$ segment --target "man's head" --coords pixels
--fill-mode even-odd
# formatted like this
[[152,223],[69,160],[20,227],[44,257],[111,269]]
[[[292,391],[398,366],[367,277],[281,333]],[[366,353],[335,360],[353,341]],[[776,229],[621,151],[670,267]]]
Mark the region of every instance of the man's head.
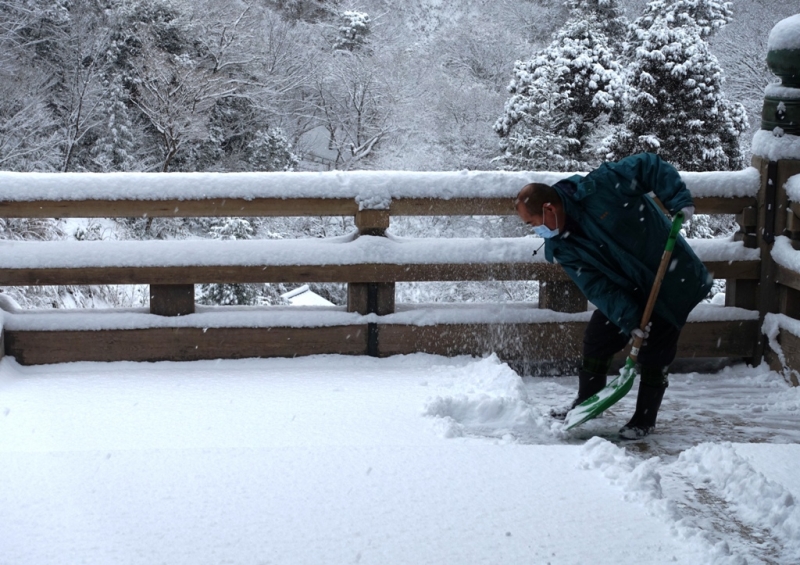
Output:
[[518,214],[525,223],[534,227],[543,225],[552,230],[563,230],[566,218],[562,202],[557,192],[552,186],[539,183],[531,183],[524,186],[518,195],[515,205]]

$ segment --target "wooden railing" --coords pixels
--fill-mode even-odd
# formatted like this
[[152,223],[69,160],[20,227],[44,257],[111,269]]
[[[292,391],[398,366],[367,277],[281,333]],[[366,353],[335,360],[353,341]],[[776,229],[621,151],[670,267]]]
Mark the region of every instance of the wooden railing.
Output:
[[[514,215],[513,198],[527,181],[552,182],[562,175],[543,173],[333,173],[58,175],[0,173],[0,215],[16,218],[79,217],[354,216],[357,232],[345,237],[318,240],[66,241],[0,241],[0,285],[150,284],[150,311],[18,311],[9,306],[4,316],[4,351],[26,364],[86,360],[180,360],[331,353],[385,355],[418,352],[452,355],[496,352],[503,358],[527,365],[573,361],[579,357],[582,332],[588,320],[587,302],[561,268],[531,254],[541,240],[530,238],[400,239],[387,233],[392,217],[408,215]],[[716,278],[728,280],[727,306],[701,305],[690,320],[679,344],[679,357],[753,357],[759,331],[757,290],[762,271],[755,224],[759,171],[752,169],[733,173],[684,174],[700,214],[738,214],[742,228],[735,241],[698,240],[691,243]],[[347,282],[348,307],[314,309],[279,307],[248,308],[194,307],[194,285],[201,283]],[[540,304],[431,305],[395,304],[395,283],[407,281],[540,280]]]

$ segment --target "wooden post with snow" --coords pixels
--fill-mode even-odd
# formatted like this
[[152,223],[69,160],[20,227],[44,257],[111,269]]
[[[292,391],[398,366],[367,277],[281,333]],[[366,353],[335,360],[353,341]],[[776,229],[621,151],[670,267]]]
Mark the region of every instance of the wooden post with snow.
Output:
[[[380,315],[393,314],[395,307],[395,283],[348,283],[348,312],[356,312],[360,314],[367,314],[374,313]],[[390,222],[389,210],[359,210],[355,216],[355,223],[360,236],[384,236]]]
[[559,312],[572,313],[586,311],[589,303],[577,285],[569,279],[563,281],[544,281],[540,282],[539,296],[539,307],[548,309]]
[[[753,142],[753,164],[761,173],[761,186],[758,197],[757,244],[761,251],[762,267],[758,293],[758,309],[763,328],[765,320],[778,321],[782,315],[792,319],[800,319],[800,272],[793,268],[792,251],[784,251],[785,245],[776,245],[776,238],[789,237],[788,244],[796,248],[800,247],[800,189],[794,192],[788,188],[800,178],[800,14],[781,20],[769,34],[767,63],[772,72],[783,81],[779,84],[771,84],[766,88],[762,114],[761,130],[756,133]],[[793,332],[777,331],[772,335],[761,333],[755,350],[754,362],[765,358],[789,375],[800,368],[800,337]],[[776,260],[776,249],[789,258]]]
[[[758,310],[758,286],[759,280],[751,279],[726,279],[725,305],[752,310]],[[737,222],[740,230],[734,234],[734,241],[742,241],[744,246],[748,248],[758,248],[758,209],[754,206],[747,206],[737,216]]]
[[150,284],[149,291],[150,313],[163,316],[179,316],[191,314],[195,312],[194,289],[194,284]]
[[[356,312],[363,315],[370,314],[384,315],[393,313],[395,309],[395,283],[374,283],[348,283],[348,289],[347,308],[348,312]],[[390,214],[388,209],[381,209],[377,210],[359,210],[355,216],[355,223],[360,236],[374,236],[383,237],[390,224]],[[368,323],[367,334],[367,354],[371,356],[379,356],[380,352],[378,323]]]

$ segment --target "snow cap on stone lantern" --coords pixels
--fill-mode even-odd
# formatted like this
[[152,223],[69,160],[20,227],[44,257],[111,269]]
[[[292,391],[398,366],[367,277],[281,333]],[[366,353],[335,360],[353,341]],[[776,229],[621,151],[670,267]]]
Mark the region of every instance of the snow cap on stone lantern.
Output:
[[800,13],[779,21],[769,34],[768,43],[767,64],[771,71],[781,79],[780,83],[769,84],[766,88],[762,112],[761,129],[754,135],[751,148],[753,155],[770,161],[791,160],[800,160]]

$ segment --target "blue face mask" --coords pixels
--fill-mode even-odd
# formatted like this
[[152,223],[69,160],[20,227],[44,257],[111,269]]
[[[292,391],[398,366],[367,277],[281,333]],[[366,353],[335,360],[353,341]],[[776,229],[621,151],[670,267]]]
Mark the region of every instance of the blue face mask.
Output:
[[535,234],[542,238],[547,239],[557,236],[559,233],[559,228],[552,229],[543,224],[538,226],[533,226],[532,228]]
[[[558,219],[556,215],[556,228],[552,229],[543,224],[536,226],[532,226],[533,232],[540,237],[545,239],[549,239],[556,236],[560,233],[558,226]],[[544,209],[543,207],[542,216],[544,221]]]

